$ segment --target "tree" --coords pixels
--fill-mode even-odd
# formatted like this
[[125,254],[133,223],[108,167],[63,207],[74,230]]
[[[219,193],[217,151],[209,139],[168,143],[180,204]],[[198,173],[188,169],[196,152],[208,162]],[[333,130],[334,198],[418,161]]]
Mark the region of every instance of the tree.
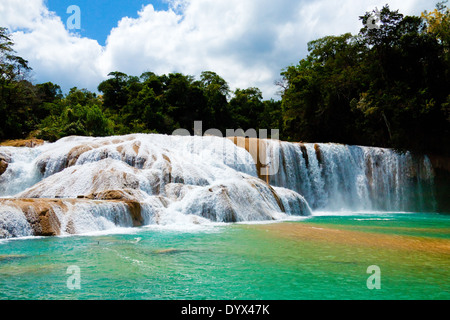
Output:
[[449,65],[445,58],[445,47],[436,35],[427,32],[426,24],[420,17],[404,16],[397,11],[391,11],[387,5],[380,10],[380,28],[368,28],[366,24],[372,13],[368,12],[360,18],[364,26],[357,35],[346,34],[339,36],[328,36],[308,43],[309,54],[306,59],[301,60],[299,64],[285,69],[282,74],[284,87],[282,102],[284,132],[290,140],[334,142],[390,147],[421,152],[443,153],[449,151],[449,124],[447,120],[448,104],[450,90]]
[[21,57],[16,55],[12,47],[14,45],[6,28],[0,27],[0,115],[0,139],[24,137],[34,127],[32,112],[38,101],[36,97],[36,90],[30,82],[26,80],[27,74],[31,69],[28,65],[28,62]]
[[40,132],[39,137],[46,140],[53,141],[69,135],[94,136],[106,136],[114,134],[114,124],[113,120],[109,119],[102,109],[102,101],[93,93],[85,89],[79,89],[74,86],[66,96],[53,102],[54,108],[50,110],[50,114],[40,122]]
[[259,119],[263,116],[264,109],[264,105],[262,101],[262,92],[257,88],[252,87],[245,89],[236,89],[234,93],[234,97],[230,101],[229,106],[234,124],[236,129],[239,128],[246,130],[249,129],[254,129],[258,130],[260,127],[260,123]]
[[108,74],[111,78],[100,83],[98,89],[103,95],[103,100],[104,106],[112,111],[116,112],[120,112],[123,107],[127,104],[128,98],[127,86],[128,76],[124,73],[116,71]]
[[436,8],[431,12],[424,11],[420,16],[426,21],[427,27],[427,31],[435,35],[442,43],[445,47],[448,54],[450,46],[450,8],[445,5],[448,1],[448,0],[437,3]]
[[227,128],[231,128],[232,117],[228,105],[228,97],[230,93],[229,87],[226,81],[214,72],[210,71],[201,72],[200,85],[203,91],[207,101],[207,109],[203,112],[202,119],[206,127],[219,129],[224,135]]
[[19,56],[15,55],[15,51],[11,48],[14,44],[9,33],[6,28],[0,26],[0,78],[2,83],[9,83],[13,81],[17,81],[24,80],[27,72],[32,69],[28,66],[28,61]]
[[363,67],[360,62],[360,58],[365,49],[361,44],[358,39],[350,34],[345,34],[341,36],[329,36],[308,43],[309,55],[296,66],[292,66],[284,70],[282,74],[287,85],[282,96],[282,104],[284,124],[284,132],[290,140],[339,142],[345,140],[352,141],[347,124],[352,122],[354,116],[349,106],[351,100],[356,96],[359,86],[363,86],[368,82],[362,71]]

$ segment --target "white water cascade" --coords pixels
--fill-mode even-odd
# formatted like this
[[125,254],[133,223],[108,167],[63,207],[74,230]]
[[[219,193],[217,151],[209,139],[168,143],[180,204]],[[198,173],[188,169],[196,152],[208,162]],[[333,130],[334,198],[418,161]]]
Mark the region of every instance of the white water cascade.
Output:
[[400,153],[390,149],[332,144],[299,144],[270,141],[267,148],[269,154],[278,155],[273,161],[278,169],[276,174],[270,176],[270,184],[276,186],[282,186],[302,194],[313,209],[332,211],[429,211],[434,212],[436,208],[433,189],[434,172],[430,161],[427,156],[413,156],[410,152]]
[[[32,226],[32,233],[52,235],[78,233],[107,229],[114,225],[122,227],[132,227],[137,225],[198,224],[213,222],[230,222],[276,220],[297,216],[310,215],[310,209],[303,197],[294,191],[281,187],[273,187],[258,178],[255,165],[250,154],[229,140],[215,137],[191,137],[137,134],[133,135],[101,138],[79,137],[69,137],[31,149],[27,148],[0,148],[0,156],[8,161],[8,167],[0,177],[0,209],[0,236],[7,237],[15,234],[12,230],[19,227],[29,233],[21,224],[26,218]],[[129,220],[124,218],[124,211],[128,211]]]
[[433,203],[428,197],[432,198],[433,182],[433,169],[427,157],[413,157],[410,153],[400,154],[388,149],[328,144],[297,144],[264,139],[265,161],[274,172],[266,179],[258,172],[259,168],[251,153],[227,139],[212,137],[135,134],[131,135],[100,138],[84,137],[69,137],[33,148],[0,147],[0,158],[9,163],[6,170],[0,177],[0,216],[0,238],[30,235],[61,235],[155,224],[162,225],[202,224],[216,222],[263,221],[311,215],[311,210],[377,210],[408,211],[432,209]]

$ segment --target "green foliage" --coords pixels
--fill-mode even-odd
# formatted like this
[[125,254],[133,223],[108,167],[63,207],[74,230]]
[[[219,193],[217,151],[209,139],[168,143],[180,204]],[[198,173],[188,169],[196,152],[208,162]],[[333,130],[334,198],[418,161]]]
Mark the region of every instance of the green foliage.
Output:
[[236,128],[248,129],[249,128],[259,129],[260,121],[260,116],[264,110],[264,105],[262,101],[262,94],[260,90],[256,88],[249,88],[247,89],[237,89],[234,93],[234,97],[230,101],[230,110],[235,120]]
[[174,73],[159,76],[151,72],[145,72],[139,77],[131,77],[122,73],[115,72],[110,74],[111,78],[102,82],[98,88],[101,93],[106,114],[115,122],[115,132],[121,134],[133,132],[156,132],[168,134],[179,128],[184,128],[193,133],[193,126],[195,121],[203,121],[203,128],[215,128],[221,130],[225,136],[225,129],[241,127],[245,130],[249,128],[255,128],[259,126],[258,118],[264,110],[261,92],[257,88],[237,89],[233,98],[228,102],[230,90],[226,81],[214,72],[206,71],[201,74],[199,81],[189,75]]
[[53,141],[65,136],[73,135],[96,136],[106,136],[114,134],[114,124],[112,120],[107,118],[102,109],[102,102],[96,95],[86,90],[80,90],[76,88],[72,88],[66,97],[57,101],[52,109],[50,109],[50,113],[41,123],[39,127],[40,133],[38,137],[46,140]]
[[[339,36],[329,36],[308,43],[309,55],[296,66],[292,66],[283,71],[285,87],[282,99],[284,130],[289,140],[319,141],[391,147],[399,149],[407,149],[419,152],[450,153],[448,106],[448,99],[450,92],[449,62],[446,56],[445,42],[439,40],[437,34],[428,31],[425,21],[419,17],[404,16],[386,6],[380,11],[381,19],[380,29],[364,26],[357,35],[346,34]],[[364,25],[372,14],[369,12],[360,18]]]
[[321,38],[308,43],[308,56],[296,65],[290,66],[282,71],[282,80],[278,83],[282,89],[280,101],[264,100],[260,90],[253,87],[231,91],[226,81],[213,71],[203,71],[199,78],[179,73],[159,75],[149,71],[137,77],[117,71],[109,73],[109,78],[98,85],[99,96],[85,89],[72,88],[67,95],[63,95],[59,86],[50,82],[34,85],[25,79],[29,69],[26,61],[15,55],[11,39],[5,28],[0,29],[0,139],[25,137],[31,132],[38,133],[40,138],[52,141],[70,135],[105,136],[116,134],[143,133],[171,134],[175,129],[184,128],[193,133],[194,121],[203,121],[203,129],[217,128],[225,135],[226,129],[280,129],[282,140],[320,142],[332,142],[389,147],[429,153],[450,153],[450,68],[448,28],[450,12],[443,1],[432,13],[423,12],[422,17],[406,16],[385,6],[380,10],[380,28],[367,28],[366,23],[374,12],[368,12],[360,17],[363,27],[357,35],[346,34]]
[[33,123],[32,112],[36,108],[35,89],[29,82],[25,80],[26,73],[30,70],[26,61],[20,57],[16,56],[14,50],[12,49],[13,43],[6,29],[0,27],[0,121],[0,139],[12,137],[19,137],[32,128]]
[[446,7],[447,0],[437,3],[435,11],[430,12],[424,11],[421,16],[426,22],[427,27],[427,31],[435,36],[445,47],[447,54],[450,48],[450,8]]

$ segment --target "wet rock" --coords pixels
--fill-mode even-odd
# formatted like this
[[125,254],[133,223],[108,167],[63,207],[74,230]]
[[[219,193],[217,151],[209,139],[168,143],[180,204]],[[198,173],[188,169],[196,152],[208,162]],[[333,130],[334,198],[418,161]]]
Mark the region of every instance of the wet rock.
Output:
[[305,145],[301,143],[300,146],[300,150],[301,148],[302,155],[305,161],[306,166],[308,169],[309,165],[309,159],[306,147]]
[[[266,169],[267,165],[265,157],[266,153],[266,144],[264,140],[256,138],[240,137],[229,137],[228,139],[232,141],[236,146],[244,148],[250,153],[254,161],[257,171],[258,176],[263,180],[267,182],[268,176],[264,173],[266,173]],[[265,155],[262,158],[261,155]]]
[[44,236],[55,236],[60,234],[60,229],[61,225],[59,220],[52,208],[47,208],[40,212],[39,211],[39,216],[41,231],[41,235]]
[[432,155],[430,155],[428,156],[434,169],[438,169],[443,170],[449,173],[450,173],[450,157],[446,156]]
[[[0,207],[11,208],[7,214],[10,215],[19,214],[26,219],[25,223],[28,223],[28,227],[34,236],[54,236],[64,234],[62,233],[75,234],[78,232],[74,219],[81,218],[77,215],[89,214],[89,211],[93,211],[100,206],[104,206],[105,210],[111,210],[111,204],[124,205],[131,219],[133,227],[138,227],[144,225],[144,219],[141,205],[138,201],[124,200],[113,200],[105,201],[82,199],[0,199]],[[2,225],[0,222],[0,238],[5,238],[21,236],[10,232],[10,225]],[[63,224],[65,220],[65,226],[62,230]],[[110,222],[116,222],[115,218]]]
[[109,190],[103,191],[96,193],[94,193],[84,197],[84,198],[88,199],[97,200],[135,200],[141,196],[137,190],[127,189],[123,189],[125,190]]
[[314,148],[318,162],[320,163],[318,164],[323,164],[323,158],[322,153],[320,149],[320,146],[318,144],[314,144]]
[[7,170],[8,166],[8,162],[4,161],[6,160],[0,159],[0,176]]
[[[65,206],[56,200],[42,199],[15,199],[13,200],[7,200],[6,203],[20,209],[24,214],[33,231],[34,235],[39,236],[52,236],[59,235],[61,225],[59,220],[53,209],[53,205]],[[0,205],[3,203],[0,200]]]
[[142,213],[142,208],[140,203],[136,201],[126,201],[127,207],[128,205],[129,210],[133,223],[133,227],[139,227],[144,225],[144,219]]
[[198,188],[198,186],[186,185],[179,183],[171,183],[166,185],[165,186],[165,192],[168,198],[174,200],[180,200],[184,198],[190,191],[196,188]]

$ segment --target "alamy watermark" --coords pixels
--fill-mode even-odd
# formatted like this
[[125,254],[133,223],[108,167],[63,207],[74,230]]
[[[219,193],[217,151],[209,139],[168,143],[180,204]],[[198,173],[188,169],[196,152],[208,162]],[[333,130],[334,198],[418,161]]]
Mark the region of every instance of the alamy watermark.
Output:
[[68,18],[66,24],[68,30],[80,30],[81,28],[81,10],[79,6],[75,5],[71,5],[67,8],[66,12],[67,14],[71,14]]
[[365,24],[369,30],[376,29],[380,29],[381,25],[379,24],[381,21],[381,14],[377,7],[375,9],[368,18]]
[[[256,165],[259,170],[258,174],[268,176],[278,174],[280,161],[279,156],[280,149],[278,144],[274,144],[266,143],[269,139],[275,141],[279,141],[279,129],[270,129],[270,136],[268,129],[261,129],[257,130],[252,128],[245,131],[242,129],[226,129],[225,139],[220,145],[220,141],[214,142],[214,157],[222,157],[222,162],[228,165],[236,166],[245,165]],[[204,147],[209,141],[202,139],[191,139],[190,149],[180,150],[191,154],[193,153],[203,157],[210,157],[211,155],[204,151],[211,148]],[[214,137],[225,138],[220,130],[213,128],[207,130],[203,133],[203,126],[202,121],[194,121],[194,136],[203,137]],[[252,158],[246,157],[238,153],[238,149],[230,147],[230,141],[226,140],[232,140],[236,146],[246,149]],[[185,129],[178,129],[172,132],[172,136],[191,136],[191,133]]]
[[370,290],[376,289],[379,290],[381,289],[381,271],[380,267],[376,265],[372,265],[367,268],[367,274],[371,274],[368,278],[366,282],[367,288]]
[[81,270],[79,266],[74,265],[67,267],[66,274],[70,274],[66,282],[66,285],[69,290],[80,290],[81,288]]

